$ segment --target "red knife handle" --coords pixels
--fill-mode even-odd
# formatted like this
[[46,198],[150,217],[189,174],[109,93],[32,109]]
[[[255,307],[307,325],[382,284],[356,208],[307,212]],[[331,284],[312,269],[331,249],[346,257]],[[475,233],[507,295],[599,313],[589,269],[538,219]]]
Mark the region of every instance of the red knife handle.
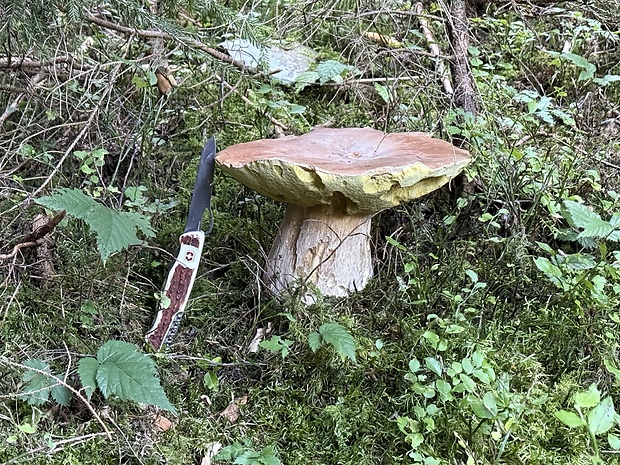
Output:
[[179,254],[168,275],[159,309],[152,328],[146,333],[146,340],[152,347],[158,350],[172,339],[178,330],[179,324],[190,295],[196,276],[204,243],[205,234],[201,231],[193,231],[181,235],[179,239],[181,245]]

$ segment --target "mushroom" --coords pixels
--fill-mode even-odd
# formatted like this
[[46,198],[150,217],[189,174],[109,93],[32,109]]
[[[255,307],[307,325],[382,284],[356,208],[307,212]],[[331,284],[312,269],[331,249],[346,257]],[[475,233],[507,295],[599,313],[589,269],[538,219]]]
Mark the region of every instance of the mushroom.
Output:
[[303,135],[236,144],[219,152],[215,160],[222,170],[260,194],[288,204],[282,223],[268,257],[263,277],[268,288],[274,295],[280,295],[294,283],[303,284],[303,302],[315,302],[312,286],[324,296],[345,296],[352,291],[363,289],[373,274],[370,240],[371,217],[379,212],[422,196],[441,187],[458,174],[470,161],[469,153],[446,142],[418,132],[396,133],[389,134],[369,128],[348,128],[336,129],[320,128]]

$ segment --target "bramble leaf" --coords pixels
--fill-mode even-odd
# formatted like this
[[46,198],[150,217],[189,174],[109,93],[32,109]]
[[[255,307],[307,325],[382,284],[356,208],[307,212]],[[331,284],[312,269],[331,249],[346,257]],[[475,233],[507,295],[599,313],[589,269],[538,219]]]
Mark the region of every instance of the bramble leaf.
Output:
[[99,363],[94,357],[85,357],[80,360],[78,364],[78,373],[81,383],[85,390],[86,397],[89,401],[97,386],[96,381],[96,374],[99,367]]
[[276,335],[269,339],[262,341],[258,344],[261,347],[272,352],[280,352],[283,359],[288,355],[290,351],[289,349],[293,342],[293,341],[286,339],[282,339],[280,336]]
[[98,251],[104,263],[110,255],[133,245],[137,245],[142,242],[136,235],[136,229],[140,230],[143,234],[149,237],[155,236],[149,221],[143,214],[132,212],[122,212],[107,207],[97,202],[78,189],[64,189],[59,189],[52,195],[39,198],[36,202],[53,210],[66,210],[67,214],[76,218],[84,220],[92,231],[96,233]]
[[132,400],[139,403],[154,405],[175,413],[175,409],[169,401],[160,384],[154,362],[146,355],[138,351],[135,345],[120,341],[109,340],[100,347],[97,353],[97,359],[89,358],[83,359],[78,366],[78,371],[81,380],[91,394],[93,389],[93,371],[96,384],[106,398],[114,394],[122,400]]
[[[29,370],[24,373],[21,380],[27,383],[24,387],[24,393],[19,397],[23,400],[26,400],[29,405],[34,405],[38,406],[44,404],[49,398],[52,386],[56,383],[50,378],[51,374],[51,370],[48,364],[38,359],[31,359],[24,362],[23,365],[40,371]],[[50,376],[46,376],[48,373]]]
[[341,73],[350,67],[341,63],[335,60],[326,60],[326,61],[319,63],[316,68],[316,72],[318,73],[320,82],[323,83],[327,82],[331,80],[337,82],[342,81]]
[[[356,362],[355,351],[355,344],[354,339],[348,331],[341,325],[337,323],[325,323],[319,328],[319,332],[322,341],[332,345],[336,351],[342,356],[350,359],[351,361]],[[312,343],[310,340],[311,346],[312,348]]]

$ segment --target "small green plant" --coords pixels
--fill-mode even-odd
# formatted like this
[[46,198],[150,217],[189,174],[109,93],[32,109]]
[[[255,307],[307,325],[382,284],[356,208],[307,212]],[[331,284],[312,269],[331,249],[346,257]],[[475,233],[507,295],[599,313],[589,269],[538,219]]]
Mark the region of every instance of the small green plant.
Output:
[[221,449],[221,450],[214,458],[215,461],[227,461],[235,464],[244,465],[281,465],[281,462],[275,454],[275,449],[271,446],[266,446],[259,452],[253,449],[251,442],[245,441],[244,443],[236,442]]
[[[579,429],[587,431],[590,442],[594,452],[593,463],[605,463],[601,458],[600,446],[598,436],[608,433],[614,426],[620,424],[620,419],[616,413],[614,408],[613,399],[609,396],[601,399],[601,394],[596,385],[592,383],[587,391],[582,391],[574,393],[573,397],[574,407],[574,411],[562,410],[555,412],[555,416],[563,423],[571,429]],[[616,434],[609,433],[607,436],[607,441],[610,447],[615,450],[620,450],[620,439]]]
[[66,210],[67,214],[79,219],[83,219],[96,234],[98,251],[104,263],[110,255],[133,245],[141,244],[142,242],[136,235],[136,229],[140,231],[147,237],[154,237],[155,233],[152,229],[148,218],[138,212],[122,212],[107,207],[99,203],[78,189],[64,189],[58,189],[54,194],[35,200],[39,204],[56,211]]
[[[106,399],[114,395],[122,400],[130,400],[140,403],[157,406],[172,412],[176,412],[160,385],[155,364],[152,359],[139,351],[135,345],[120,341],[110,340],[103,344],[97,352],[96,357],[83,357],[78,364],[77,373],[84,390],[85,396],[89,400],[98,388]],[[53,374],[48,364],[42,360],[32,359],[22,363],[28,368],[21,378],[25,384],[20,398],[32,405],[41,405],[48,401],[50,396],[59,404],[66,406],[70,402],[72,393],[62,375]]]
[[80,171],[89,176],[88,179],[91,184],[98,184],[100,179],[99,174],[101,169],[105,164],[105,155],[109,153],[106,149],[102,148],[92,151],[76,151],[72,154],[80,161]]
[[318,332],[309,333],[308,339],[309,345],[313,352],[315,352],[325,344],[331,344],[338,354],[345,358],[349,358],[352,362],[356,362],[355,349],[355,343],[354,339],[348,331],[341,325],[337,323],[325,323],[319,328]]
[[299,91],[311,84],[318,83],[323,84],[329,82],[341,83],[348,74],[358,74],[361,72],[352,66],[346,65],[336,60],[326,60],[321,62],[317,65],[315,70],[302,72],[298,76],[296,80],[296,90]]
[[[613,213],[609,220],[602,219],[600,215],[581,203],[567,199],[558,212],[571,228],[558,229],[557,234],[559,239],[581,245],[585,250],[569,254],[555,250],[545,243],[538,243],[539,247],[550,255],[550,258],[539,257],[534,260],[536,267],[545,274],[548,279],[569,297],[590,302],[605,307],[614,306],[620,296],[618,265],[620,261],[620,251],[608,253],[606,241],[620,242],[620,213]],[[598,249],[598,256],[586,251]]]
[[283,359],[289,354],[290,348],[294,342],[287,339],[282,339],[279,335],[274,335],[269,339],[262,341],[259,346],[269,351],[276,353],[280,353]]

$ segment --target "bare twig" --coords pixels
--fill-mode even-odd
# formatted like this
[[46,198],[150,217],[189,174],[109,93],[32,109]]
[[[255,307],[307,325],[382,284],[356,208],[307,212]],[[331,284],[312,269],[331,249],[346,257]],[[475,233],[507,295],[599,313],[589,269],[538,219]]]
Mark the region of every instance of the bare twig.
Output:
[[229,56],[213,48],[208,46],[197,40],[189,37],[175,37],[167,33],[161,31],[137,29],[119,25],[92,15],[88,15],[84,18],[93,23],[106,28],[127,34],[148,38],[158,38],[168,40],[178,41],[187,45],[190,45],[204,51],[215,58],[233,65],[243,71],[246,71],[246,66],[240,61],[236,60]]
[[[86,398],[79,391],[62,379],[54,375],[39,369],[15,362],[12,361],[3,356],[0,356],[0,364],[3,364],[24,370],[29,370],[49,378],[68,389],[79,399],[84,403],[93,416],[103,428],[108,439],[112,440],[112,434],[94,408]],[[4,395],[0,397],[8,397]]]
[[2,115],[0,115],[0,129],[4,124],[4,123],[12,113],[16,111],[21,101],[26,95],[28,91],[32,91],[38,87],[44,80],[46,75],[42,72],[38,72],[30,81],[28,90],[23,92],[18,95],[15,99],[6,109]]
[[452,96],[454,92],[445,64],[441,57],[442,55],[429,27],[427,19],[423,16],[422,17],[423,6],[422,2],[416,2],[414,10],[418,16],[418,20],[423,33],[427,41],[432,54],[436,57],[436,68],[437,72],[441,78],[446,94]]
[[107,436],[105,432],[101,432],[99,433],[93,433],[62,440],[54,441],[51,447],[49,445],[41,446],[19,456],[15,457],[4,463],[6,464],[17,463],[22,461],[25,457],[34,455],[47,450],[49,454],[54,454],[63,450],[64,446],[73,446],[92,439],[103,436]]

